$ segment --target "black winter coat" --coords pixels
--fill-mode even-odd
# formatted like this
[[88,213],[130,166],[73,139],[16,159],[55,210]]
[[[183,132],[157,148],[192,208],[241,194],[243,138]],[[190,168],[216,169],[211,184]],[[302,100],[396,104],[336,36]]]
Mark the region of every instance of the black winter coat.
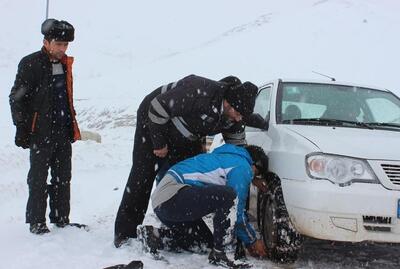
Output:
[[[23,58],[19,63],[16,78],[9,97],[13,122],[18,128],[22,129],[25,133],[29,133],[29,139],[30,143],[43,143],[51,138],[53,102],[52,67],[50,59],[45,49],[43,48],[39,51],[31,54]],[[73,106],[72,73],[72,68],[73,58],[65,56],[61,61],[63,65],[66,76],[67,86],[68,106],[70,110],[71,120],[71,143],[80,139],[80,132],[75,117],[76,114]]]
[[228,84],[212,80],[202,77],[194,75],[190,75],[174,83],[171,83],[162,87],[161,93],[152,100],[149,109],[149,126],[154,149],[159,149],[167,145],[168,130],[172,127],[177,129],[186,139],[192,140],[196,140],[204,136],[222,133],[226,142],[236,144],[245,144],[244,122],[230,123],[224,118],[222,108],[224,97],[224,92],[230,88]]

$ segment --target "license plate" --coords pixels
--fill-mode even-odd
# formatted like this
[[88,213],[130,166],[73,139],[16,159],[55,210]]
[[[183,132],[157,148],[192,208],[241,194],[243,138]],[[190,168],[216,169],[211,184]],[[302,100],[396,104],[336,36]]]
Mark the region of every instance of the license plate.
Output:
[[397,218],[400,219],[400,198],[398,201],[397,215]]

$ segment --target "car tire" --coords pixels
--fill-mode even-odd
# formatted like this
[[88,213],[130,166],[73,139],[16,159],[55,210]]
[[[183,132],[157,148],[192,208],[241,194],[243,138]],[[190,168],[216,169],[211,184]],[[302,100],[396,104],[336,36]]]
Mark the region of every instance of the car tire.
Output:
[[299,251],[302,245],[303,239],[301,235],[296,230],[291,222],[285,205],[280,179],[274,174],[270,173],[268,177],[268,191],[263,193],[259,191],[258,207],[259,211],[259,223],[261,223],[260,231],[268,252],[270,259],[276,262],[285,263],[292,263],[297,259]]

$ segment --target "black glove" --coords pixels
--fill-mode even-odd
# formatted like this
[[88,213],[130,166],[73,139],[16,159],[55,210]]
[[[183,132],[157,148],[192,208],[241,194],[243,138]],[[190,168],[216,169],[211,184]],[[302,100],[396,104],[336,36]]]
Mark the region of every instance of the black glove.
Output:
[[269,126],[269,121],[264,119],[261,115],[257,113],[254,113],[244,118],[246,125],[251,127],[258,128],[262,130],[268,130]]
[[29,148],[30,144],[29,137],[30,135],[28,130],[23,126],[17,126],[16,134],[15,138],[15,142],[16,146],[21,147],[24,149],[25,149]]

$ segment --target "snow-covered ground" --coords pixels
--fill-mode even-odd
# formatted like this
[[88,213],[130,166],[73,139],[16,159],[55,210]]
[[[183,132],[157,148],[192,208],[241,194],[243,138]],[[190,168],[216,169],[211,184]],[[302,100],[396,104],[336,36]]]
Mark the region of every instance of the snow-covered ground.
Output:
[[[398,72],[400,37],[399,1],[391,0],[314,0],[288,1],[257,0],[251,1],[227,0],[181,1],[177,0],[163,1],[148,0],[100,1],[88,0],[50,1],[50,17],[69,20],[76,27],[76,39],[70,46],[68,53],[75,56],[74,77],[75,104],[81,129],[99,132],[103,142],[79,141],[73,145],[72,220],[88,224],[92,230],[88,232],[75,229],[57,229],[50,226],[52,233],[42,236],[31,235],[24,221],[24,215],[27,196],[26,175],[29,167],[28,152],[14,146],[14,133],[8,103],[8,95],[14,80],[18,62],[24,56],[41,48],[40,26],[45,16],[45,0],[22,1],[0,0],[0,89],[0,213],[0,268],[100,268],[137,259],[143,260],[146,268],[215,268],[207,264],[207,255],[187,254],[167,254],[169,263],[154,260],[142,251],[138,242],[133,241],[131,246],[116,250],[112,244],[114,219],[130,169],[136,109],[144,96],[158,86],[192,73],[218,79],[231,74],[258,84],[279,77],[322,79],[314,71],[333,76],[340,80],[381,86],[400,94],[400,79]],[[398,256],[400,247],[395,245],[335,244],[309,240],[297,263],[282,268],[359,268],[363,267],[396,268],[400,262]],[[283,266],[264,261],[251,260],[257,268],[280,268]]]

